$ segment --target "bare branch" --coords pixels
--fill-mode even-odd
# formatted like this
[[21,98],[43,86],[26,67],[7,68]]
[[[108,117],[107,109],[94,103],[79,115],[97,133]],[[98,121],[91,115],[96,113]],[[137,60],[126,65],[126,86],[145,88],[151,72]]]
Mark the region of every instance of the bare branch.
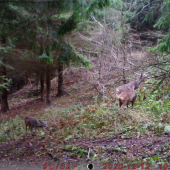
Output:
[[95,17],[91,15],[91,17],[94,21],[100,25],[100,27],[104,28],[104,26],[98,21],[97,21]]

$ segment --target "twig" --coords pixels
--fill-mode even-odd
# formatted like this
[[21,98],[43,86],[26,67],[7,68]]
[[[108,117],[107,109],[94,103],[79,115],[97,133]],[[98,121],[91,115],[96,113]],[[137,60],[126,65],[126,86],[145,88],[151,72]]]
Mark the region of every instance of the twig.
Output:
[[91,18],[103,28],[105,27],[98,21],[97,21],[95,17],[91,15]]
[[90,157],[90,152],[91,150],[89,146],[88,156],[88,160]]
[[103,44],[96,41],[92,40],[91,40],[87,38],[81,34],[79,32],[79,36],[86,41],[90,43],[102,45]]

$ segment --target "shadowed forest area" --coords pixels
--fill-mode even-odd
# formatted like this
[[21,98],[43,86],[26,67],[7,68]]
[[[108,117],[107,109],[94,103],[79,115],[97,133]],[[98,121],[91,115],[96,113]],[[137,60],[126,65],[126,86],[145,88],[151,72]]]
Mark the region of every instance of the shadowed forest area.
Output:
[[166,0],[59,0],[18,0],[12,1],[5,0],[0,2],[0,102],[0,169],[6,170],[35,169],[73,169],[77,170],[94,169],[168,169],[170,164],[170,60],[170,2]]

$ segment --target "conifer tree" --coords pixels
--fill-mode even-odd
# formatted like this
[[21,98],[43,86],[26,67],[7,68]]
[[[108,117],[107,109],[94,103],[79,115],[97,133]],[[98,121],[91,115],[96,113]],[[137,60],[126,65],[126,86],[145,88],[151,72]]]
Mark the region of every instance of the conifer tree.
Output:
[[158,84],[158,86],[163,83],[164,80],[169,80],[170,78],[170,73],[169,75],[170,69],[170,62],[169,58],[170,50],[170,2],[169,0],[165,0],[161,8],[161,15],[158,21],[155,25],[154,27],[159,29],[162,30],[166,31],[167,34],[162,39],[158,41],[158,45],[156,47],[152,48],[151,47],[151,51],[153,51],[158,50],[160,54],[158,57],[157,62],[154,63],[154,67],[161,69],[161,72],[159,76],[157,76],[160,81]]
[[[0,36],[8,40],[8,46],[12,46],[13,50],[18,51],[18,55],[15,59],[12,54],[9,62],[7,58],[4,62],[14,63],[12,62],[18,59],[18,63],[22,64],[25,71],[30,70],[30,68],[25,66],[26,61],[30,63],[32,71],[43,70],[45,67],[46,81],[46,105],[50,106],[50,74],[51,70],[58,66],[59,70],[59,80],[61,77],[61,71],[62,65],[69,65],[71,61],[71,63],[82,64],[86,66],[89,66],[89,61],[82,56],[77,53],[73,48],[64,41],[63,36],[64,35],[69,32],[76,28],[78,21],[79,23],[82,19],[86,19],[96,8],[102,8],[110,4],[109,0],[76,0],[72,1],[64,0],[54,0],[50,1],[42,0],[24,1],[19,0],[17,1],[0,1],[0,17],[4,19],[2,21],[0,24]],[[59,57],[58,55],[54,56],[52,51],[61,51]],[[36,41],[37,37],[41,37],[43,41]],[[3,112],[7,111],[7,109],[2,109]],[[4,95],[7,96],[7,94],[3,92]],[[16,65],[12,67],[17,68]],[[59,88],[63,86],[60,84]],[[61,80],[58,82],[62,82]]]

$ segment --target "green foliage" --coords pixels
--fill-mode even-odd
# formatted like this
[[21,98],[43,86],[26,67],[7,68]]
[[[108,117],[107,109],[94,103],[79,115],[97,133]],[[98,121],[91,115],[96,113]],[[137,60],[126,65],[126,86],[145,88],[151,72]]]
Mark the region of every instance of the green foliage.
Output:
[[[162,3],[162,1],[161,0],[157,0],[150,2],[152,1],[146,0],[142,1],[138,0],[137,2],[136,0],[136,5],[131,8],[131,13],[132,12],[129,16],[130,21],[131,25],[132,28],[136,28],[137,30],[144,29],[148,28],[153,29],[154,24],[155,24],[160,16],[160,10]],[[128,5],[131,7],[131,3]]]
[[75,136],[71,135],[69,135],[64,139],[67,141],[73,138]]
[[53,64],[54,61],[52,53],[50,51],[50,56],[49,56],[44,52],[42,55],[37,57],[37,59],[38,59],[43,62],[46,62],[48,64]]
[[150,157],[146,159],[149,163],[149,165],[153,165],[157,163],[156,162],[152,157]]
[[[38,60],[42,62],[43,65],[44,63],[51,64],[57,64],[55,63],[66,65],[73,65],[77,66],[82,64],[87,67],[90,67],[90,61],[86,59],[83,55],[79,54],[72,45],[64,42],[62,36],[76,28],[78,23],[84,19],[86,19],[89,17],[90,13],[99,8],[101,9],[106,6],[110,4],[110,0],[92,0],[88,1],[74,0],[75,1],[60,0],[41,2],[31,1],[27,2],[18,0],[20,1],[5,2],[1,3],[0,8],[0,17],[4,19],[2,21],[0,24],[0,35],[11,40],[11,44],[15,46],[16,50],[27,51],[22,57],[18,57],[24,61],[28,61],[29,56],[38,56],[32,60]],[[54,50],[58,52],[61,50],[60,56],[55,58],[52,53]],[[41,40],[40,38],[39,43],[36,38],[40,35],[42,35]],[[7,47],[0,50],[7,50]]]
[[87,155],[87,150],[85,149],[79,149],[75,151],[74,150],[72,154],[69,155],[77,155],[75,156],[79,155],[77,156],[81,157],[84,155]]
[[23,132],[22,130],[24,130],[23,127],[23,122],[21,118],[22,117],[16,116],[15,117],[9,120],[10,121],[2,122],[0,124],[0,142],[3,142],[13,140],[19,138],[20,136]]
[[77,1],[74,2],[73,14],[71,16],[66,22],[66,23],[59,28],[58,33],[59,35],[63,35],[73,30],[77,27],[77,23],[83,20],[83,19],[87,19],[91,13],[95,11],[97,9],[103,9],[105,7],[110,5],[110,0],[95,0],[85,1],[87,2],[77,0]]
[[[75,102],[76,104],[65,105],[48,109],[47,107],[44,111],[44,116],[42,116],[42,110],[37,112],[36,113],[35,109],[32,110],[36,115],[41,113],[41,117],[46,118],[52,128],[46,132],[41,132],[37,134],[34,138],[27,136],[26,140],[30,139],[32,143],[36,142],[36,139],[40,145],[43,141],[43,147],[38,149],[36,154],[40,156],[43,154],[51,153],[52,156],[57,158],[56,154],[64,154],[68,153],[69,156],[80,157],[86,158],[87,156],[94,160],[99,159],[102,161],[112,161],[114,156],[118,156],[122,159],[121,162],[125,163],[129,163],[129,161],[134,161],[133,158],[139,159],[136,155],[127,160],[127,155],[130,151],[129,147],[124,145],[122,141],[128,138],[136,140],[136,136],[139,132],[138,140],[145,141],[145,147],[141,148],[141,150],[139,146],[139,150],[141,154],[145,154],[145,148],[147,149],[153,145],[155,140],[151,140],[150,142],[146,142],[147,137],[145,137],[149,135],[155,134],[159,136],[163,134],[166,126],[161,118],[167,119],[168,114],[163,114],[159,117],[157,117],[157,112],[149,110],[149,113],[145,111],[143,107],[141,106],[145,103],[139,104],[140,110],[136,109],[137,102],[133,110],[130,108],[125,110],[122,114],[118,116],[118,108],[117,103],[112,103],[112,106],[107,107],[107,103],[100,101],[91,105],[84,106],[76,101]],[[24,119],[18,116],[9,120],[3,121],[0,124],[0,141],[2,142],[19,139],[23,139],[22,133],[25,135],[25,130]],[[117,134],[127,130],[131,131],[121,134],[116,144],[113,146],[111,142],[108,146],[97,147],[99,146],[94,147],[88,152],[88,145],[83,147],[78,145],[77,144],[76,140],[81,141],[80,138],[83,138],[87,140],[106,139]],[[160,155],[147,157],[147,160],[152,164],[154,164],[161,159],[160,156],[161,152],[169,150],[169,146],[163,144],[160,150]],[[70,102],[67,96],[57,100],[57,104],[59,104],[66,101],[66,98],[69,104]],[[153,100],[142,101],[151,105],[159,93],[160,92],[155,92]],[[106,157],[106,152],[113,156],[111,157]],[[31,113],[25,110],[24,116]],[[84,94],[83,99],[84,101],[86,93]],[[130,130],[132,127],[134,127],[134,130]],[[140,164],[142,160],[140,157],[140,162]],[[70,99],[73,100],[72,96]],[[158,102],[156,105],[159,106]],[[105,98],[108,100],[110,98]],[[25,144],[22,145],[25,147]],[[58,143],[56,146],[56,142]]]
[[73,152],[69,155],[73,156],[77,156],[81,157],[85,154],[87,154],[87,150],[81,148],[73,145],[67,145],[63,148],[61,149],[66,150],[70,150]]
[[3,84],[0,84],[0,95],[1,93],[2,88],[3,89],[7,89],[9,92],[9,86],[11,86],[12,82],[12,80],[5,77],[6,76],[1,77],[3,76],[0,76],[0,79],[3,80]]
[[88,12],[95,12],[93,11],[97,8],[102,9],[105,7],[110,5],[110,0],[91,0],[89,5],[86,10],[86,12],[90,13]]
[[170,31],[163,39],[159,41],[160,43],[161,44],[154,48],[151,48],[151,52],[152,51],[158,50],[161,54],[166,53],[166,54],[170,54]]
[[[158,21],[154,26],[156,28],[165,30],[169,30],[170,28],[170,3],[169,1],[165,1],[165,2],[162,7],[161,10],[162,14],[161,12],[161,16]],[[164,53],[169,54],[170,52],[170,32],[168,32],[168,33],[163,39],[159,41],[160,44],[156,47],[151,50],[153,51],[157,50],[162,54]]]
[[77,66],[81,64],[87,67],[91,67],[90,62],[90,61],[83,56],[84,55],[78,53],[74,47],[74,46],[71,45],[71,44],[64,42],[66,43],[61,44],[60,48],[62,52],[61,52],[59,57],[58,59],[58,63],[60,64],[64,64],[68,66],[72,64],[75,66]]
[[[143,106],[141,107],[145,108],[148,112],[149,110],[148,114],[149,112],[152,116],[152,114],[157,117],[161,117],[162,115],[162,113],[168,112],[170,108],[170,103],[167,99],[166,101],[162,98],[163,99],[159,98],[160,99],[156,98],[159,97],[155,94],[150,94],[150,96],[149,94],[150,98],[147,102],[149,103],[142,104]],[[140,109],[140,106],[139,107]]]
[[170,10],[170,5],[169,1],[166,1],[163,5],[161,9],[161,16],[158,21],[154,26],[155,27],[157,27],[158,29],[162,29],[160,28],[167,30],[169,29],[170,19],[170,12],[169,8]]
[[77,25],[77,22],[75,21],[75,17],[73,14],[64,25],[59,28],[58,33],[59,35],[63,35],[75,29]]
[[146,16],[145,17],[143,21],[143,23],[148,23],[150,25],[155,23],[155,16],[154,18],[155,14],[155,10],[154,12],[153,9],[149,9]]
[[[0,53],[1,57],[4,56],[10,55],[9,54],[12,50],[12,46],[8,46],[6,47],[0,46]],[[1,63],[0,62],[0,64],[1,64]]]

